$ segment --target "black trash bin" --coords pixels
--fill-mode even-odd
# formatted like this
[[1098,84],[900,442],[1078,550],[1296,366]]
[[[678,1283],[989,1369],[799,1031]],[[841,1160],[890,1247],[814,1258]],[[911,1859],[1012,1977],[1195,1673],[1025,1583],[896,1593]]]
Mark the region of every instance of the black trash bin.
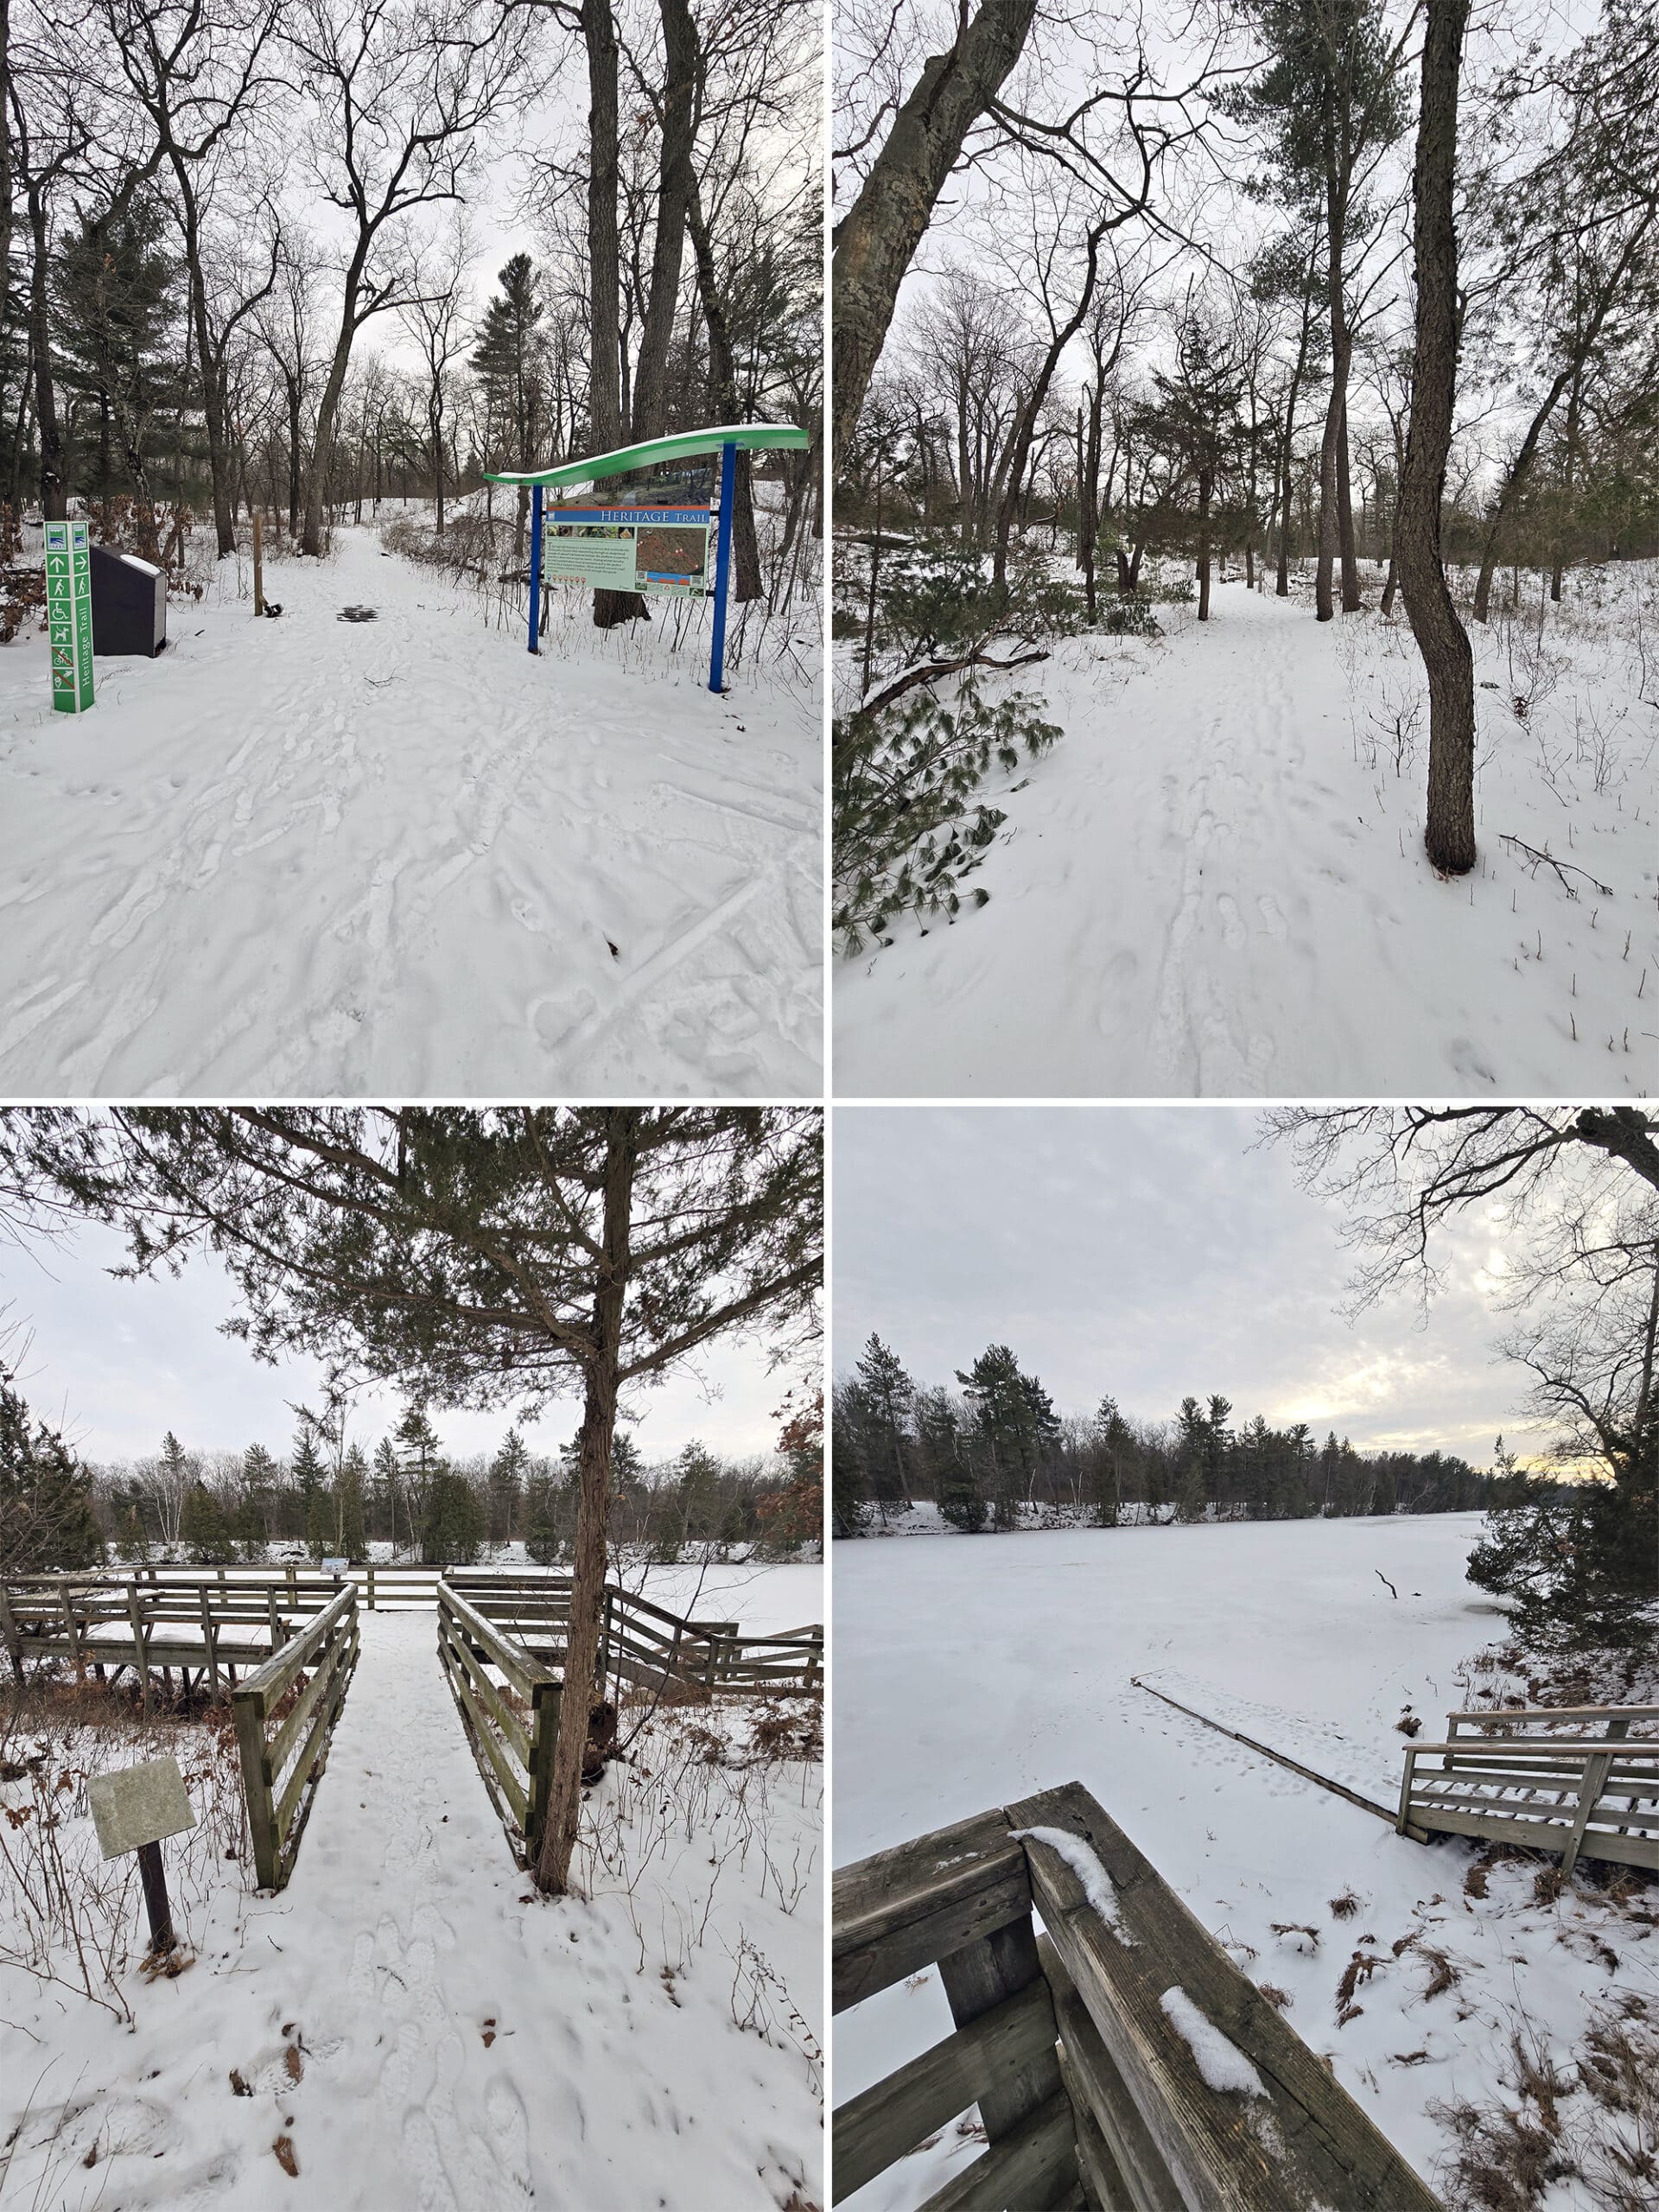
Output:
[[90,548],[93,649],[96,657],[139,654],[155,658],[166,645],[166,581],[163,570],[136,556],[94,545]]

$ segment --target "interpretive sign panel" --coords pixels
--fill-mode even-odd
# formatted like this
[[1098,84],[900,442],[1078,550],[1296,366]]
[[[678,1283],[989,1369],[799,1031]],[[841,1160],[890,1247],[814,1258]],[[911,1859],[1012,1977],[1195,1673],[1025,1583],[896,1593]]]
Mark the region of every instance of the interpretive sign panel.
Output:
[[116,1772],[87,1777],[86,1794],[102,1854],[105,1859],[138,1849],[196,1825],[178,1763],[168,1758]]
[[84,521],[47,521],[44,531],[48,634],[54,710],[74,713],[88,710],[93,705],[93,658],[88,524]]
[[707,594],[709,511],[700,506],[588,505],[552,506],[546,511],[545,575],[550,582],[575,582],[586,586],[664,595],[700,596]]

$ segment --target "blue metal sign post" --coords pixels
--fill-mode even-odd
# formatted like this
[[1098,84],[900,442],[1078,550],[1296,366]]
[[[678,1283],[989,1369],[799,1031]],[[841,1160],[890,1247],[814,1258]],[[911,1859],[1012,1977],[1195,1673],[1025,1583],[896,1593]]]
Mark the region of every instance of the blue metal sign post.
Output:
[[635,499],[607,508],[601,503],[554,509],[553,577],[602,589],[701,597],[708,588],[708,536],[712,526],[715,536],[709,690],[722,694],[738,450],[808,450],[810,435],[800,425],[750,423],[680,433],[537,471],[488,472],[486,481],[533,490],[528,650],[538,654],[542,584],[548,567],[544,541],[544,496],[546,489],[592,486],[618,476],[633,475],[664,462],[718,453],[721,455],[718,510],[690,507],[674,490],[656,507]]
[[543,562],[543,489],[539,484],[532,486],[530,588],[529,650],[531,654],[539,654],[539,625]]
[[723,666],[735,480],[736,445],[728,442],[721,447],[720,505],[717,533],[714,610],[709,690],[717,695],[723,691]]

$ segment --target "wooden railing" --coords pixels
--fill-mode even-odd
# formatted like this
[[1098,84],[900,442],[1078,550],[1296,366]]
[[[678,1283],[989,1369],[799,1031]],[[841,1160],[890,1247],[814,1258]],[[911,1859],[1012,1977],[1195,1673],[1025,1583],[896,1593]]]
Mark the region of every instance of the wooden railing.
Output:
[[838,2108],[834,2121],[834,2185],[839,2202],[977,2103],[988,2148],[931,2196],[923,2212],[1006,2212],[1006,2208],[1084,2207],[1102,2212],[1439,2212],[1437,2198],[1082,1786],[1074,1783],[892,1849],[838,1872],[834,1881],[833,1997],[837,2013],[938,1962],[957,2032]]
[[[325,1569],[314,1564],[289,1561],[277,1564],[196,1566],[146,1565],[124,1568],[118,1579],[137,1580],[163,1586],[207,1582],[231,1588],[272,1585],[296,1596],[307,1592],[318,1593],[320,1602],[347,1585],[354,1586],[370,1611],[433,1605],[439,1580],[467,1581],[474,1575],[491,1580],[496,1571],[441,1565],[358,1563],[341,1569]],[[108,1573],[74,1579],[78,1581],[109,1580]]]
[[207,1681],[215,1694],[286,1643],[299,1619],[316,1613],[337,1592],[327,1585],[222,1583],[207,1577],[156,1584],[137,1577],[124,1579],[62,1577],[15,1579],[0,1585],[0,1627],[14,1672],[21,1680],[25,1659],[70,1661],[79,1680],[90,1670],[97,1679],[114,1681],[129,1664],[142,1684],[146,1712],[150,1708],[156,1675],[170,1692],[176,1668],[186,1692]]
[[[738,1623],[684,1618],[613,1583],[606,1586],[599,1674],[636,1687],[655,1688],[668,1683],[707,1693],[788,1689],[821,1693],[823,1681],[823,1629],[817,1625],[771,1637],[746,1635]],[[569,1625],[571,1583],[569,1575],[534,1576],[480,1573],[453,1578],[450,1584],[485,1612],[498,1630],[548,1666],[562,1667]]]
[[[519,1866],[529,1866],[539,1852],[558,1725],[562,1677],[531,1654],[509,1630],[492,1619],[457,1588],[441,1582],[437,1591],[438,1653],[482,1777]],[[499,1683],[491,1678],[491,1668],[503,1678]]]
[[[289,1880],[326,1762],[329,1744],[359,1653],[356,1591],[349,1586],[341,1591],[269,1660],[232,1690],[232,1701],[240,1754],[256,1872],[260,1888],[280,1891]],[[289,1692],[300,1692],[290,1707],[283,1710]]]
[[1659,1723],[1659,1707],[1521,1708],[1449,1714],[1446,1742],[1408,1746],[1397,1825],[1417,1832],[1461,1834],[1560,1854],[1564,1875],[1583,1857],[1659,1869],[1659,1741],[1630,1739],[1632,1726]]

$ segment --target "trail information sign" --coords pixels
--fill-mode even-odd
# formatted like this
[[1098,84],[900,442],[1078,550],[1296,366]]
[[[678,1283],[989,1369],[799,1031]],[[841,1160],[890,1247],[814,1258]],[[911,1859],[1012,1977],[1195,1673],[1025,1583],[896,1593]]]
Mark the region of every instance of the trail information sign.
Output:
[[673,596],[702,596],[708,592],[708,544],[711,517],[708,506],[552,505],[545,508],[544,574],[550,582],[575,582],[591,586]]
[[93,706],[93,658],[88,523],[82,521],[48,521],[45,524],[45,553],[49,643],[54,710],[79,714]]
[[[809,433],[798,425],[750,423],[674,435],[543,470],[489,473],[487,480],[531,490],[531,532],[528,651],[539,653],[545,582],[563,580],[601,588],[712,600],[709,690],[721,692],[738,452],[809,448]],[[698,498],[691,489],[700,472],[683,469],[657,478],[662,505],[650,505],[648,492],[605,505],[557,506],[544,501],[550,489],[590,486],[683,461],[718,457],[718,498]],[[709,537],[715,538],[711,578]]]

